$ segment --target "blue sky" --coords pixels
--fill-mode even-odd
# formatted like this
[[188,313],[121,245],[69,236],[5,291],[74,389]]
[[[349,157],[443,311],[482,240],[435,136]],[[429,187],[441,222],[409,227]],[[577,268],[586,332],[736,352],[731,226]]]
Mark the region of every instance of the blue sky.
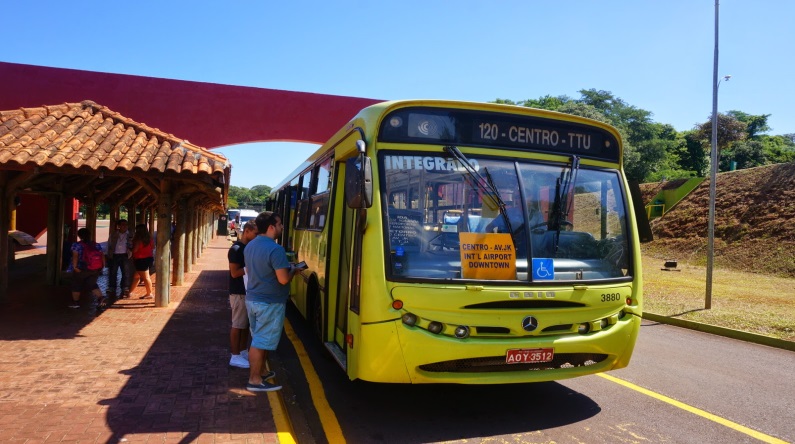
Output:
[[[592,88],[609,91],[631,105],[653,112],[654,121],[669,124],[682,131],[708,119],[711,112],[715,6],[712,0],[428,1],[238,1],[230,2],[176,1],[88,2],[4,2],[1,15],[6,43],[0,50],[0,61],[66,68],[379,99],[433,98],[491,102],[497,98],[521,100],[545,95],[579,97],[578,90]],[[792,83],[795,4],[792,0],[723,0],[720,5],[720,75],[733,75],[720,86],[719,111],[738,110],[753,114],[770,114],[771,134],[795,133],[795,87]],[[232,162],[232,186],[276,185],[316,148],[306,144],[263,143],[219,148]],[[269,150],[275,160],[262,164],[248,160],[260,150]]]

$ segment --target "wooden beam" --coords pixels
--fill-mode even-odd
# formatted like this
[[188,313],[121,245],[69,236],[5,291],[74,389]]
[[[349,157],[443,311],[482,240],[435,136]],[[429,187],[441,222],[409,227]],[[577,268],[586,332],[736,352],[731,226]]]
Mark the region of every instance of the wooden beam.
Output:
[[[120,202],[126,202],[128,201],[143,188],[139,185],[133,189],[125,195],[120,199]],[[129,207],[128,210],[129,212]]]
[[134,180],[138,183],[150,194],[154,196],[158,196],[159,190],[155,187],[148,181],[143,178],[139,177],[133,177]]
[[5,197],[10,198],[14,196],[17,192],[20,187],[31,179],[36,176],[36,173],[32,171],[26,171],[15,175],[15,176],[10,178],[6,181],[5,192]]
[[77,180],[70,180],[68,184],[66,184],[69,188],[69,192],[75,196],[79,196],[83,194],[87,190],[91,190],[96,179],[86,180],[85,176],[79,175],[68,175],[69,178],[75,177]]
[[111,194],[115,192],[124,185],[126,184],[127,180],[117,180],[115,184],[111,186],[96,196],[97,202],[102,202],[106,200]]

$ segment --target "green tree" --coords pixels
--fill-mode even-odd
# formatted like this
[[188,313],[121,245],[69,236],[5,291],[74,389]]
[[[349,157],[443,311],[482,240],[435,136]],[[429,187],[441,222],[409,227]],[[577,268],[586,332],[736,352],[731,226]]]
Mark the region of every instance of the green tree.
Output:
[[769,163],[783,163],[795,161],[795,134],[786,134],[784,135],[771,136],[763,135],[758,138],[763,145],[763,150],[766,158]]
[[265,202],[268,198],[271,192],[272,188],[266,185],[257,185],[251,188],[252,196],[259,202]]
[[691,177],[696,173],[692,171],[683,169],[680,164],[682,155],[686,154],[684,138],[669,124],[650,123],[643,126],[643,131],[647,133],[644,137],[638,137],[633,147],[638,154],[638,159],[637,163],[631,163],[625,156],[625,168],[629,177],[642,181]]
[[229,195],[229,208],[252,208],[259,211],[263,208],[265,203],[269,197],[272,190],[271,186],[263,185],[256,185],[250,189],[242,187],[230,186]]
[[673,152],[677,145],[677,134],[673,127],[653,122],[651,112],[628,104],[608,91],[592,89],[578,91],[582,96],[579,102],[592,106],[607,118],[609,123],[618,129],[624,142],[624,167],[628,178],[644,182],[651,174],[668,168],[666,160],[669,152]]
[[770,114],[756,115],[751,115],[742,111],[732,110],[727,112],[728,115],[746,124],[746,129],[747,139],[754,139],[762,133],[768,132],[771,129],[768,124],[767,121]]
[[612,122],[600,111],[591,105],[579,102],[569,101],[569,102],[562,104],[555,111],[587,118],[609,124]]
[[739,140],[723,150],[719,162],[720,169],[726,171],[733,169],[731,164],[734,163],[734,169],[744,169],[764,165],[768,163],[764,151],[764,144],[757,140],[747,140]]
[[[733,143],[746,139],[746,134],[747,125],[733,117],[726,114],[718,113],[717,143],[718,161],[720,167],[720,160],[723,150],[728,149]],[[711,150],[712,128],[713,123],[711,116],[708,121],[696,126],[696,131],[704,147]]]
[[248,202],[252,200],[251,195],[251,191],[247,188],[234,186],[230,186],[229,190],[229,194],[230,200],[233,198],[237,205],[233,207],[230,205],[231,208],[240,208],[241,204]]
[[697,130],[692,130],[683,132],[684,144],[684,149],[680,152],[680,156],[678,164],[681,169],[687,171],[694,171],[697,177],[703,177],[707,175],[709,164],[709,148],[705,144]]

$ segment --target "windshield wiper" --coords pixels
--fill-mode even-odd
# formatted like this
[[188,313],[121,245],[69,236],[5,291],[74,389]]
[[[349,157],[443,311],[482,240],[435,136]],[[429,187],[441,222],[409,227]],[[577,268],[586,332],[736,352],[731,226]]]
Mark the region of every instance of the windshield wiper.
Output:
[[557,252],[561,230],[563,225],[573,226],[573,224],[568,218],[571,212],[573,203],[573,198],[569,198],[569,193],[576,184],[577,175],[580,167],[580,160],[578,156],[572,156],[571,161],[571,166],[568,170],[564,169],[556,182],[555,195],[549,225],[549,229],[556,232],[554,240],[554,251]]
[[450,145],[444,147],[444,150],[462,164],[467,172],[470,176],[478,189],[482,192],[484,196],[487,196],[495,202],[499,210],[500,215],[504,218],[508,231],[513,238],[514,233],[508,216],[505,202],[503,201],[488,169],[489,168],[483,168],[487,178],[485,180],[471,163],[457,147]]

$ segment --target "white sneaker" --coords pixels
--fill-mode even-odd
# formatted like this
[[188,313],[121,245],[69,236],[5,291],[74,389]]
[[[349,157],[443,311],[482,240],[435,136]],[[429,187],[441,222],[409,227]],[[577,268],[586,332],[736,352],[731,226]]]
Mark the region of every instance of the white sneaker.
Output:
[[229,365],[235,367],[249,369],[250,365],[247,359],[240,355],[231,355]]
[[249,358],[249,354],[247,350],[244,350],[240,352],[240,356],[244,357],[247,361]]

